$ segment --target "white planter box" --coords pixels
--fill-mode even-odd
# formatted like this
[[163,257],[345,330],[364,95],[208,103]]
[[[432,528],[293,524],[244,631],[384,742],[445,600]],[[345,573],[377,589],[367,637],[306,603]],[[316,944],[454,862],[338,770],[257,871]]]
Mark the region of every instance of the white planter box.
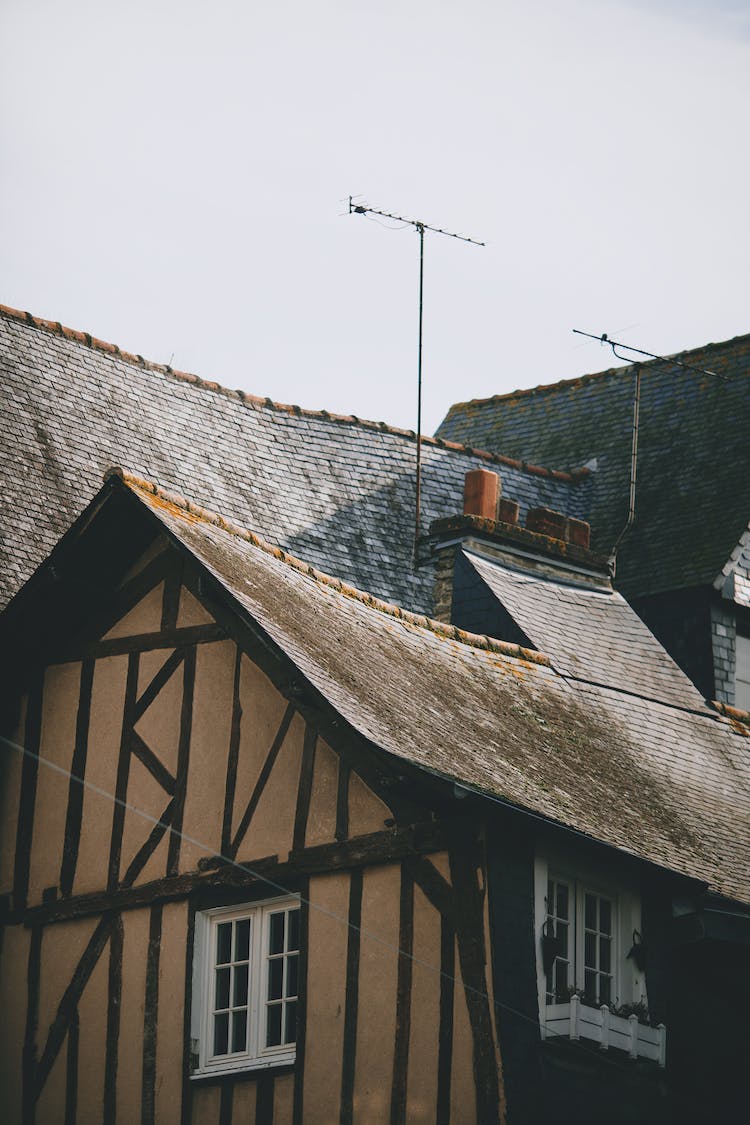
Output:
[[655,1061],[664,1068],[666,1057],[666,1029],[663,1024],[653,1027],[639,1023],[636,1015],[625,1017],[613,1015],[606,1004],[598,1008],[584,1004],[579,997],[574,995],[568,1003],[547,1005],[541,1030],[543,1039],[561,1036],[571,1039],[587,1039],[598,1043],[603,1050],[613,1047],[626,1051],[632,1058],[642,1057]]

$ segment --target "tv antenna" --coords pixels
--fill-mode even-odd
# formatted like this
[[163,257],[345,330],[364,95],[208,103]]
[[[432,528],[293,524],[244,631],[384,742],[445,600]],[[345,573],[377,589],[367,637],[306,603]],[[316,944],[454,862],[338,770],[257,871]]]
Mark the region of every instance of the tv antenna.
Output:
[[727,375],[698,367],[673,357],[666,357],[611,339],[607,333],[596,335],[573,328],[573,333],[595,340],[610,347],[615,357],[631,364],[635,373],[630,467],[629,506],[627,519],[611,550],[609,560],[614,578],[617,554],[622,542],[629,533],[635,520],[636,510],[636,494],[642,371],[643,362],[621,354],[617,349],[622,349],[647,358],[647,362],[653,361],[666,367],[674,367],[725,381],[731,381]]
[[421,486],[421,446],[422,382],[423,320],[424,234],[428,231],[479,246],[485,246],[485,243],[459,233],[450,232],[430,225],[422,221],[387,212],[354,201],[354,197],[350,195],[348,201],[349,207],[348,214],[355,214],[380,216],[413,227],[418,233],[420,242],[419,263],[418,341],[417,419],[416,436],[417,455],[416,460],[415,524],[413,552],[415,566],[418,561],[418,550],[420,534]]

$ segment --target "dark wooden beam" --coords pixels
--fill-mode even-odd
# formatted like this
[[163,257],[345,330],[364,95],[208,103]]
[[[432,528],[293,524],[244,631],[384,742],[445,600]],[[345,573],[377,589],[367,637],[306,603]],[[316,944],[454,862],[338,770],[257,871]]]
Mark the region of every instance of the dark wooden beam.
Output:
[[84,793],[83,779],[85,774],[88,749],[88,739],[93,681],[95,665],[93,660],[87,659],[82,664],[74,749],[71,766],[71,775],[69,783],[65,833],[60,878],[60,891],[63,896],[69,896],[72,892],[77,864],[81,828]]
[[304,849],[310,807],[317,738],[317,731],[308,723],[305,729],[304,744],[298,789],[298,793],[293,834],[293,850],[298,851]]
[[154,1125],[155,1115],[155,1094],[157,1051],[157,1032],[160,952],[162,925],[162,904],[155,904],[151,909],[150,916],[146,971],[142,1064],[141,1125]]
[[193,711],[193,703],[196,667],[196,646],[191,646],[186,650],[183,668],[183,694],[181,711],[176,783],[175,787],[174,806],[168,850],[167,867],[167,876],[174,876],[178,875],[184,808],[187,790]]
[[40,749],[43,699],[43,672],[34,683],[28,697],[24,738],[25,753],[23,757],[14,862],[14,878],[13,901],[14,910],[24,910],[27,901],[38,772],[38,757]]

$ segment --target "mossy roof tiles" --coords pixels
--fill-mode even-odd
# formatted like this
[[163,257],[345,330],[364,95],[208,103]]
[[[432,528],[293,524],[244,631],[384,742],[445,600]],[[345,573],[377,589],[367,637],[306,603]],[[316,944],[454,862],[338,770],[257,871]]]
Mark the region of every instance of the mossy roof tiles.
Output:
[[[710,585],[735,547],[750,515],[750,335],[684,352],[675,358],[728,377],[721,379],[661,363],[643,364],[635,525],[618,553],[617,585],[630,599],[672,589]],[[592,547],[605,553],[611,549],[627,518],[635,370],[632,365],[507,395],[453,405],[437,432],[443,438],[470,443],[562,469],[596,460],[586,516],[592,523]]]

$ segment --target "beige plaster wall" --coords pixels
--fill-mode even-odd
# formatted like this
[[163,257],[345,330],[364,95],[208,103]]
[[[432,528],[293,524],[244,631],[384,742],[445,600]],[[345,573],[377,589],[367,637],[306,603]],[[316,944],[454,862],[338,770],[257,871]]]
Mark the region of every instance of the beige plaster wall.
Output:
[[337,793],[338,781],[338,757],[320,736],[317,741],[308,821],[305,842],[308,847],[330,842],[335,839]]
[[346,955],[348,928],[345,923],[349,909],[349,875],[333,874],[314,878],[310,884],[310,940],[308,956],[307,1008],[309,1025],[316,1031],[306,1037],[305,1056],[303,1120],[312,1124],[338,1121],[339,1115],[342,1070],[343,1038],[346,985]]
[[103,639],[112,639],[160,631],[161,624],[164,583],[160,583],[151,590],[104,635]]
[[196,870],[199,859],[212,852],[220,851],[227,768],[231,731],[233,700],[233,688],[236,647],[232,641],[198,645],[187,793],[183,821],[183,832],[207,846],[203,849],[183,839],[180,856],[181,871]]
[[[389,1125],[394,1043],[395,1038],[399,931],[400,866],[394,865],[370,868],[365,871],[363,883],[356,1063],[353,1104],[355,1120],[374,1125]],[[415,1012],[411,1018],[419,1018]]]
[[[43,825],[43,831],[34,831],[30,862],[28,901],[30,905],[40,902],[44,888],[58,886],[62,857],[69,787],[67,772],[71,767],[75,743],[76,721],[79,703],[81,667],[79,663],[50,666],[45,672],[42,708],[42,721],[38,771],[34,818],[37,829]],[[66,773],[45,766],[44,761],[49,761]]]
[[[115,656],[97,660],[94,673],[86,771],[87,781],[100,788],[107,794],[115,794],[128,661],[126,656]],[[113,813],[112,796],[102,796],[88,787],[84,793],[80,842],[74,889],[75,895],[106,888]]]
[[352,771],[349,782],[349,836],[353,837],[386,829],[384,821],[392,817],[392,811],[366,785],[357,773]]

